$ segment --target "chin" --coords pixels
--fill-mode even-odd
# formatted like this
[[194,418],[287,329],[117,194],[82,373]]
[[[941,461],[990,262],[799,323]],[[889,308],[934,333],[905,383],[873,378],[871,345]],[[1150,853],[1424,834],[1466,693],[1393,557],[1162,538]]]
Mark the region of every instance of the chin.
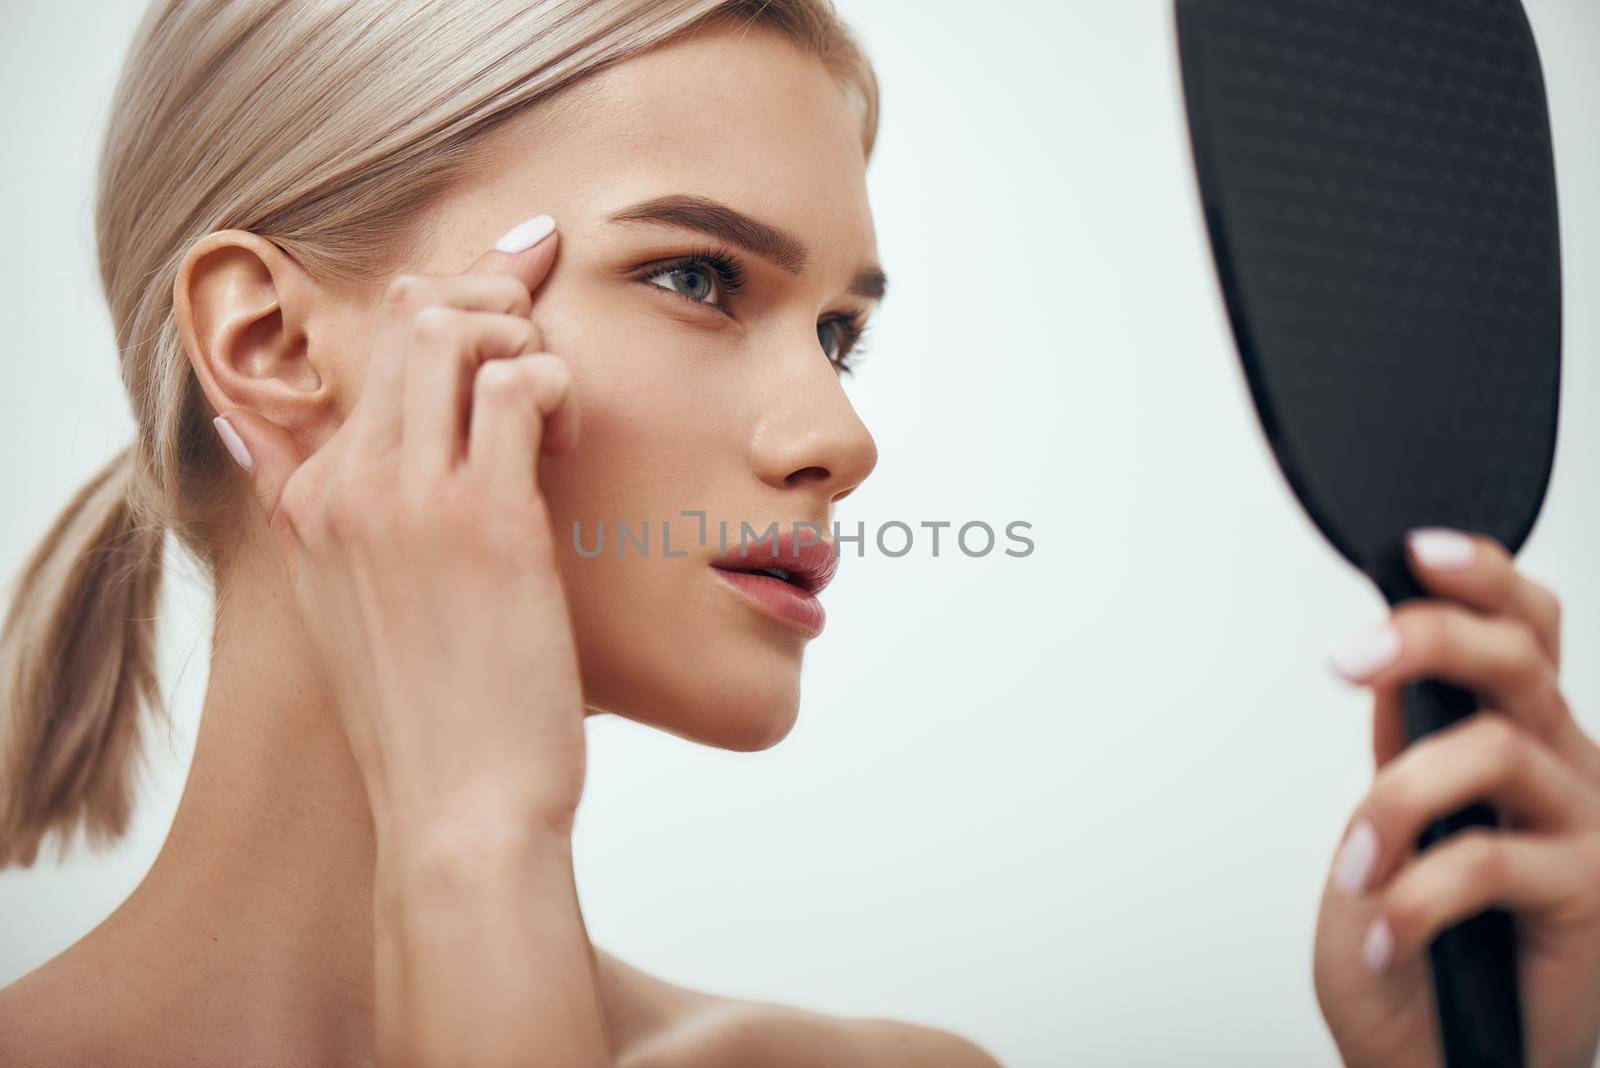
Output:
[[638,560],[593,560],[569,588],[586,705],[698,743],[732,751],[760,751],[777,745],[788,735],[798,718],[802,661],[809,640],[790,626],[768,617],[725,587],[702,561],[652,561],[647,569]]
[[591,706],[694,742],[730,751],[753,752],[775,747],[788,735],[797,720],[800,701],[799,670],[793,660],[768,663],[722,659],[703,651],[700,657],[671,664],[629,665],[637,670],[618,674],[614,661],[601,680],[585,672],[585,691]]

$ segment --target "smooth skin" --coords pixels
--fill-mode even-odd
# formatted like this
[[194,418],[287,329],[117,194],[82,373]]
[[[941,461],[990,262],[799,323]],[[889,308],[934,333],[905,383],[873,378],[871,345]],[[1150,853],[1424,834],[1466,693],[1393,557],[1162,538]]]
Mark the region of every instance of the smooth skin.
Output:
[[[1349,1068],[1438,1068],[1442,1066],[1427,948],[1441,931],[1495,904],[1514,912],[1529,1068],[1592,1068],[1600,1040],[1600,750],[1576,723],[1559,687],[1561,602],[1552,591],[1518,572],[1505,548],[1490,537],[1434,534],[1412,544],[1408,556],[1429,598],[1404,604],[1391,613],[1390,655],[1347,678],[1374,692],[1373,750],[1377,769],[1372,787],[1351,818],[1325,887],[1316,939],[1314,974],[1319,1004]],[[1477,694],[1485,710],[1405,747],[1399,697],[1403,683],[1422,678],[1440,678]],[[1502,829],[1464,831],[1418,854],[1414,843],[1429,822],[1483,799],[1501,812]]]
[[[755,610],[709,571],[716,548],[673,538],[687,556],[579,557],[553,532],[700,509],[710,522],[819,522],[873,470],[877,449],[840,383],[837,321],[871,314],[875,298],[853,282],[878,265],[857,122],[844,94],[821,64],[762,27],[708,30],[609,68],[490,134],[480,166],[431,206],[411,255],[380,288],[314,277],[274,242],[238,229],[212,233],[189,249],[173,288],[180,335],[209,403],[234,426],[251,457],[238,485],[239,532],[222,566],[210,675],[193,765],[170,834],[146,879],[108,919],[62,954],[0,992],[0,1064],[546,1065],[991,1067],[995,1061],[967,1039],[923,1024],[826,1014],[684,988],[634,968],[589,941],[574,888],[570,832],[584,777],[584,716],[608,711],[719,748],[754,751],[780,742],[797,715],[804,634]],[[737,247],[743,286],[663,265],[726,242],[685,223],[612,217],[665,195],[714,200],[782,232],[779,260]],[[502,233],[543,212],[560,232],[520,254],[491,251]]]

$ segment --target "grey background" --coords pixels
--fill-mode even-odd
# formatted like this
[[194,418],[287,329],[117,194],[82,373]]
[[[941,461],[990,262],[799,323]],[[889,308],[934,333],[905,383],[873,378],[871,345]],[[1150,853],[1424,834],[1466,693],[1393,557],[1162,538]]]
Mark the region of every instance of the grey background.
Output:
[[[596,943],[675,982],[834,1012],[907,1018],[967,1032],[1012,1065],[1335,1065],[1309,982],[1311,931],[1327,858],[1369,779],[1368,700],[1326,673],[1325,652],[1383,608],[1302,515],[1269,457],[1229,342],[1190,179],[1168,2],[839,2],[873,53],[884,88],[884,128],[871,179],[881,250],[895,283],[852,391],[883,452],[877,474],[842,507],[841,521],[1031,521],[1033,556],[849,558],[828,595],[829,631],[809,652],[801,722],[778,748],[754,755],[713,751],[622,721],[591,723],[591,772],[577,837],[580,890]],[[0,455],[4,468],[0,566],[11,574],[76,487],[132,434],[91,252],[91,167],[110,89],[142,2],[0,1],[0,192],[11,222],[0,266]],[[1586,0],[1528,3],[1545,56],[1560,166],[1568,305],[1565,396],[1559,453],[1547,505],[1521,559],[1566,600],[1566,693],[1590,730],[1600,729],[1600,569],[1596,569],[1600,288],[1600,6]],[[0,876],[0,984],[27,972],[89,930],[137,883],[161,844],[181,787],[207,664],[207,599],[173,582],[162,615],[165,678],[179,709],[176,731],[156,734],[134,833],[116,852]]]

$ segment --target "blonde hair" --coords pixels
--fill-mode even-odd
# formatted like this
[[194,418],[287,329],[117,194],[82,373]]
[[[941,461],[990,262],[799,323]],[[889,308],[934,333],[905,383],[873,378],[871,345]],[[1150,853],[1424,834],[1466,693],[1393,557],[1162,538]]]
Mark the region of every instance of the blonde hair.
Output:
[[99,265],[138,435],[73,497],[17,577],[0,640],[0,775],[0,865],[32,865],[43,837],[57,831],[64,856],[71,831],[81,826],[97,848],[125,831],[133,804],[129,769],[139,748],[139,710],[165,713],[155,662],[154,619],[168,531],[217,578],[232,469],[209,424],[212,415],[177,335],[171,299],[175,275],[189,246],[211,231],[237,228],[271,239],[316,277],[377,284],[406,251],[426,206],[472,166],[474,144],[506,120],[585,75],[715,21],[770,27],[825,64],[858,106],[864,153],[870,158],[878,123],[877,84],[868,60],[827,0],[154,0],[136,32],[118,82],[101,151],[95,219]]

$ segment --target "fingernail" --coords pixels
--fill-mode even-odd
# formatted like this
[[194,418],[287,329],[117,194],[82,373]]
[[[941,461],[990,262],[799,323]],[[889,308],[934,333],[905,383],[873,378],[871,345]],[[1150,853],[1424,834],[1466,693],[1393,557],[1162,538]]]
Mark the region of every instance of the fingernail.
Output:
[[541,214],[525,221],[513,228],[500,238],[495,246],[497,250],[508,253],[518,253],[531,247],[551,234],[555,228],[555,221],[549,214]]
[[1371,822],[1363,818],[1354,825],[1338,853],[1334,865],[1333,881],[1337,887],[1347,893],[1358,893],[1365,888],[1375,868],[1379,853],[1379,838]]
[[1392,931],[1386,920],[1380,916],[1373,920],[1366,931],[1361,948],[1361,961],[1368,971],[1374,974],[1381,974],[1389,967],[1394,951],[1394,941]]
[[225,416],[219,416],[213,418],[213,424],[229,452],[241,467],[248,470],[252,467],[252,458],[245,444]]
[[1411,550],[1420,563],[1430,568],[1455,569],[1464,567],[1472,562],[1475,552],[1475,545],[1472,539],[1464,533],[1446,528],[1418,528],[1410,532],[1407,537]]
[[1401,642],[1398,630],[1388,621],[1350,637],[1330,655],[1331,667],[1350,682],[1362,682],[1395,661],[1399,655]]

